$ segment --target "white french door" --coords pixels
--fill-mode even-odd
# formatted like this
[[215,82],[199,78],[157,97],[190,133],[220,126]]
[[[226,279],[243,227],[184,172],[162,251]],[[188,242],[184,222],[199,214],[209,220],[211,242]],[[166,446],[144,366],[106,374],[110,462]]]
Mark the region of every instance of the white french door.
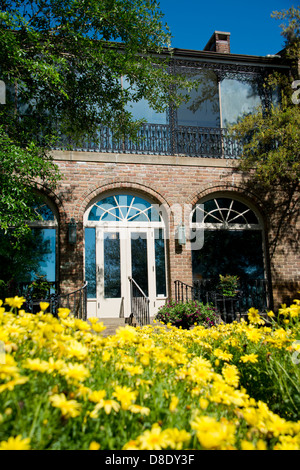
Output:
[[97,317],[128,317],[131,312],[130,286],[129,277],[132,277],[138,284],[150,301],[150,316],[154,314],[157,306],[156,283],[155,254],[155,247],[154,240],[155,232],[153,228],[129,227],[112,226],[96,227],[96,263],[97,283],[96,287],[97,299]]

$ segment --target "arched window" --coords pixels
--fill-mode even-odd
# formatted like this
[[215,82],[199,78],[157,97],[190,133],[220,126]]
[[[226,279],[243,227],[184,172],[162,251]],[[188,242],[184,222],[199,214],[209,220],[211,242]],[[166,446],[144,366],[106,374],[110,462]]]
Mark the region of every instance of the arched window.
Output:
[[159,307],[164,302],[167,295],[165,245],[165,226],[159,206],[147,199],[136,194],[122,191],[113,193],[93,202],[86,212],[84,221],[85,229],[85,278],[88,282],[88,302],[90,311],[99,316],[130,314],[130,292],[129,277],[137,282],[140,288],[149,299],[150,311]]
[[192,216],[192,230],[204,230],[204,242],[203,247],[192,251],[193,280],[213,278],[218,278],[220,274],[224,275],[229,274],[238,276],[242,279],[263,279],[265,271],[264,264],[263,241],[263,234],[261,222],[253,209],[240,200],[222,196],[205,200],[195,206]]
[[57,272],[57,251],[58,235],[57,231],[58,227],[58,222],[55,208],[48,200],[47,202],[42,198],[38,196],[34,210],[37,215],[36,221],[28,223],[31,229],[31,246],[33,254],[34,266],[28,271],[27,276],[30,280],[41,276],[49,282],[55,282],[57,279],[56,270]]
[[13,242],[14,226],[6,234],[0,233],[0,280],[4,281],[6,286],[17,284],[26,286],[36,279],[41,278],[52,283],[57,282],[57,241],[58,221],[54,205],[38,195],[33,209],[36,214],[36,220],[27,223],[31,230],[23,236],[17,250]]
[[161,219],[160,215],[154,205],[138,196],[125,194],[119,194],[106,197],[94,203],[88,214],[88,221],[101,222],[133,223],[138,222],[160,222]]

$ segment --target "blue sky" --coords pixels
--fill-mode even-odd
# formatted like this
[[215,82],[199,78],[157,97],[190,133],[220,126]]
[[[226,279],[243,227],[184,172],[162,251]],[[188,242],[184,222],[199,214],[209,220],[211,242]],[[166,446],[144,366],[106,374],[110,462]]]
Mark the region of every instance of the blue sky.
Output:
[[272,12],[290,8],[292,6],[297,7],[298,3],[291,0],[252,0],[251,2],[226,0],[203,1],[199,0],[159,0],[160,8],[165,15],[164,20],[168,25],[173,36],[172,46],[176,48],[203,50],[214,31],[223,31],[231,33],[231,53],[264,56],[268,54],[275,54],[283,48],[284,39],[281,35],[280,21],[270,17]]

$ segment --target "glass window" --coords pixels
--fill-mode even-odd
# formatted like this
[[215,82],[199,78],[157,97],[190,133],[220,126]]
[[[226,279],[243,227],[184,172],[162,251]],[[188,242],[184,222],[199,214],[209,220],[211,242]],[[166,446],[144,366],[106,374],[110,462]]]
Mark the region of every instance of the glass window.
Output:
[[220,121],[219,96],[217,75],[213,71],[209,70],[204,70],[202,71],[189,69],[189,70],[186,74],[188,79],[197,81],[197,88],[190,91],[189,95],[190,97],[187,103],[181,104],[177,111],[178,125],[187,126],[212,127],[220,127]]
[[226,274],[237,275],[244,279],[264,279],[264,268],[262,246],[262,235],[260,231],[240,230],[205,230],[204,235],[204,244],[202,250],[193,250],[192,255],[193,275],[195,279],[218,278],[219,274],[226,275]]
[[95,228],[85,228],[85,279],[88,283],[87,288],[87,298],[96,298],[96,234]]
[[120,239],[118,231],[113,233],[105,232],[104,235],[104,298],[117,298],[121,297],[121,276],[120,253]]
[[148,271],[147,248],[147,240],[146,233],[137,232],[133,232],[131,235],[131,253],[132,273],[132,277],[138,284],[143,291],[147,297],[149,293],[148,284]]
[[220,83],[221,95],[222,123],[222,127],[226,127],[236,123],[238,119],[246,115],[254,112],[256,108],[262,104],[258,90],[258,86],[254,78],[251,80],[244,80],[241,78],[226,78]]
[[156,280],[156,295],[166,297],[166,280],[165,257],[165,251],[164,234],[163,229],[155,229],[155,258]]
[[[192,219],[192,226],[194,230],[204,230],[204,243],[201,249],[196,249],[192,250],[192,256],[193,276],[195,280],[213,278],[219,278],[220,274],[224,275],[228,274],[237,275],[241,278],[246,279],[264,279],[264,265],[263,248],[262,229],[258,219],[254,211],[241,201],[226,197],[217,197],[196,205]],[[197,217],[201,222],[197,224],[196,220],[197,212],[203,217]]]
[[160,216],[156,208],[149,202],[139,197],[125,194],[121,194],[105,198],[95,203],[92,207],[89,213],[88,218],[89,221],[118,222],[124,221],[131,222],[146,222],[161,221]]
[[6,282],[29,283],[38,278],[42,278],[50,282],[56,282],[57,234],[57,220],[51,207],[40,198],[38,198],[34,209],[37,216],[37,221],[28,223],[31,230],[23,237],[22,242],[18,249],[15,249],[12,243],[13,228],[6,234],[0,233],[0,279]]
[[[148,102],[144,97],[136,101],[133,101],[125,107],[125,110],[131,113],[134,120],[144,120],[148,123],[155,124],[167,124],[167,112],[157,112],[151,108]],[[124,90],[130,86],[128,80],[123,76],[123,84]],[[131,84],[131,88],[135,91],[135,86]]]

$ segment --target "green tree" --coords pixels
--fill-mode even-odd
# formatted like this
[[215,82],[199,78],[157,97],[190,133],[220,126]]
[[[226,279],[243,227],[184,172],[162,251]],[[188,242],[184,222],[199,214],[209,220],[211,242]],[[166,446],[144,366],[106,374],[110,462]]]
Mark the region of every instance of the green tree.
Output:
[[[169,73],[170,43],[170,33],[168,27],[162,22],[163,14],[154,0],[34,0],[16,1],[0,0],[0,58],[2,79],[9,84],[7,107],[1,109],[0,121],[9,127],[10,133],[25,141],[43,134],[42,143],[56,131],[68,141],[75,141],[87,136],[96,139],[99,124],[106,125],[122,135],[127,134],[134,135],[139,123],[134,123],[127,105],[145,97],[153,109],[160,112],[168,107],[170,103],[178,103],[178,89],[186,84],[186,79]],[[123,82],[121,77],[126,77],[126,87]],[[20,123],[20,113],[23,117]]]
[[300,108],[293,98],[295,94],[294,87],[297,83],[299,62],[300,58],[300,10],[293,7],[288,10],[273,13],[272,17],[286,21],[282,25],[282,34],[285,39],[285,49],[280,53],[287,58],[292,66],[292,71],[291,75],[276,73],[269,77],[265,85],[281,92],[280,102],[272,105],[268,110],[258,109],[256,113],[247,116],[231,128],[235,137],[241,142],[243,147],[239,168],[244,171],[251,172],[254,179],[266,188],[280,189],[291,194],[291,190],[295,191],[299,187],[300,167]]
[[6,104],[0,106],[0,162],[1,166],[0,229],[7,230],[12,224],[15,228],[15,240],[27,229],[24,220],[32,220],[32,188],[37,180],[47,186],[56,184],[60,174],[50,158],[50,149],[62,140],[71,145],[85,138],[96,140],[99,124],[108,126],[116,133],[134,136],[141,122],[134,122],[127,104],[146,98],[155,111],[163,111],[171,103],[178,104],[181,100],[176,90],[183,88],[187,83],[184,77],[176,77],[169,73],[170,43],[170,31],[163,21],[163,14],[154,0],[30,0],[20,1],[0,0],[0,79],[5,82],[7,91]]

